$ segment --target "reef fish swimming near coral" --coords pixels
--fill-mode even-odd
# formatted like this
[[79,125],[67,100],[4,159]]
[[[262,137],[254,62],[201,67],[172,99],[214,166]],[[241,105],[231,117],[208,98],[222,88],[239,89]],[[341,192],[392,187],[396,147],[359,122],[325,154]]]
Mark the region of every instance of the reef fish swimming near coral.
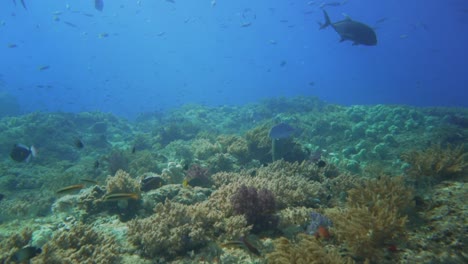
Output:
[[269,137],[272,139],[278,139],[287,138],[293,134],[294,130],[294,128],[289,125],[285,123],[281,123],[279,124],[274,126],[270,129],[269,133]]
[[18,251],[15,252],[12,258],[13,261],[19,263],[29,263],[29,260],[36,256],[42,252],[41,248],[38,248],[33,246],[29,246],[18,250]]
[[353,41],[353,45],[358,45],[360,44],[369,46],[373,46],[377,45],[377,39],[375,31],[369,26],[361,22],[355,21],[348,17],[344,20],[332,23],[326,11],[324,9],[323,11],[325,19],[325,23],[320,25],[320,29],[324,29],[328,26],[332,26],[335,31],[339,34],[341,38],[340,42],[347,40]]
[[74,141],[74,145],[77,149],[81,149],[84,147],[84,143],[80,140],[82,139],[76,138]]
[[15,161],[20,162],[24,162],[24,161],[28,162],[32,159],[31,158],[35,157],[37,152],[34,146],[28,147],[22,144],[15,144],[10,153],[10,157]]
[[84,188],[84,185],[82,184],[75,184],[77,185],[73,185],[62,188],[56,191],[58,192],[55,193],[59,194],[63,194],[71,192],[78,190],[80,190]]
[[140,196],[136,193],[115,193],[113,194],[109,194],[105,196],[104,195],[104,200],[109,201],[116,201],[132,199],[135,200],[139,200],[140,198]]

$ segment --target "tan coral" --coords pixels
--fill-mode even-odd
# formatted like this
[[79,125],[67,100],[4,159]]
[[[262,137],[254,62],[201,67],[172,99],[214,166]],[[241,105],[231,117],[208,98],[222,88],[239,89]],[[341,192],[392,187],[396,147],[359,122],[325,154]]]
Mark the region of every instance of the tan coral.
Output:
[[149,257],[163,256],[169,258],[175,257],[179,253],[187,251],[200,246],[207,242],[213,223],[201,208],[176,203],[166,200],[164,204],[158,204],[155,209],[155,214],[147,218],[141,219],[133,220],[128,223],[129,228],[128,233],[129,240],[141,249],[144,256]]
[[[309,206],[314,204],[316,199],[326,195],[325,191],[319,182],[312,181],[307,178],[308,173],[313,173],[313,170],[305,163],[290,163],[283,161],[276,161],[268,166],[260,168],[254,171],[245,171],[238,173],[228,173],[224,172],[218,173],[212,176],[216,186],[221,186],[220,191],[223,189],[230,189],[232,194],[240,185],[251,186],[259,189],[264,188],[273,192],[276,200],[278,209],[281,209],[294,206]],[[255,177],[251,176],[255,173]]]
[[412,166],[408,169],[408,175],[409,175],[417,180],[421,180],[425,178],[429,178],[433,181],[439,181],[443,179],[448,179],[460,176],[466,177],[468,170],[468,154],[465,149],[465,145],[454,146],[448,145],[444,148],[439,145],[433,145],[423,150],[414,150],[402,154],[401,158]]
[[52,239],[42,248],[42,253],[37,256],[34,260],[34,263],[60,264],[61,263],[99,263],[108,264],[119,263],[120,259],[120,249],[114,238],[94,230],[91,226],[87,225],[79,224],[68,230],[62,230],[54,235]]
[[378,261],[383,255],[386,249],[386,245],[400,243],[406,239],[406,235],[405,230],[407,219],[406,213],[408,208],[412,208],[412,190],[404,185],[403,177],[381,177],[380,179],[368,180],[363,185],[353,189],[348,192],[349,195],[344,209],[336,208],[325,210],[325,214],[332,220],[333,224],[331,231],[337,237],[339,241],[343,242],[353,255],[373,261]]
[[350,258],[341,257],[337,249],[332,247],[326,247],[319,241],[315,237],[302,234],[299,234],[297,238],[298,242],[293,243],[293,242],[283,237],[279,238],[274,241],[274,251],[266,255],[268,263],[273,264],[350,264],[355,262]]
[[133,178],[126,172],[122,170],[118,170],[114,176],[108,176],[106,180],[106,188],[107,194],[116,193],[135,193],[139,194],[140,192],[140,183],[138,179]]
[[15,252],[20,249],[27,245],[31,241],[33,231],[29,228],[25,228],[18,233],[13,234],[8,237],[1,237],[0,248],[0,263],[12,263],[12,257]]

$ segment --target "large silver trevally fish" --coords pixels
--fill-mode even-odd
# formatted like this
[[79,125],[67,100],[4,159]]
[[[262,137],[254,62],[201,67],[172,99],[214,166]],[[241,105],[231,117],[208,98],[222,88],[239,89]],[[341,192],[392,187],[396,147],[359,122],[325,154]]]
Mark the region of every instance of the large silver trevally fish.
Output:
[[324,9],[323,11],[325,19],[325,23],[323,24],[320,23],[320,29],[324,29],[328,26],[332,26],[335,31],[340,35],[342,41],[349,40],[353,42],[353,45],[365,45],[372,46],[377,45],[377,37],[375,31],[369,26],[361,22],[355,21],[348,17],[344,20],[332,23],[326,11]]

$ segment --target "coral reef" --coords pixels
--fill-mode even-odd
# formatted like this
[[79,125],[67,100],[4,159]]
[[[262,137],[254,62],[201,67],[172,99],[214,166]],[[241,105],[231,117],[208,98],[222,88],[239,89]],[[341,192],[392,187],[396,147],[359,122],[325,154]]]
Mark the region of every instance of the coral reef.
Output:
[[107,194],[118,193],[135,193],[139,194],[140,192],[140,182],[129,174],[122,170],[118,170],[115,174],[114,176],[108,176],[106,180],[106,192]]
[[120,259],[121,259],[118,245],[114,238],[110,236],[94,230],[92,226],[81,224],[76,224],[69,230],[62,229],[54,235],[50,241],[46,243],[42,249],[42,253],[35,258],[35,263],[59,264],[60,263],[110,263],[108,264],[119,263]]
[[[263,263],[398,263],[464,263],[467,258],[465,251],[467,209],[465,205],[467,165],[466,142],[468,135],[468,110],[449,108],[418,108],[403,106],[342,106],[327,104],[315,98],[299,97],[295,98],[275,98],[259,104],[212,107],[190,105],[169,111],[146,114],[131,122],[103,113],[31,113],[21,116],[5,116],[0,119],[0,151],[7,157],[14,143],[36,146],[40,154],[28,163],[16,162],[8,158],[0,160],[0,263],[11,263],[13,254],[22,247],[42,247],[44,252],[32,259],[31,263]],[[281,122],[289,123],[298,132],[292,137],[276,142],[279,159],[272,163],[272,141],[267,135],[272,125]],[[136,193],[139,200],[107,201],[106,194]],[[55,192],[61,188],[81,183],[86,185],[79,191],[59,195]],[[247,238],[260,251],[259,255],[246,246],[241,238]],[[78,149],[73,141],[80,137],[84,146]],[[408,177],[377,176],[402,174]]]
[[5,237],[0,235],[0,263],[9,263],[13,262],[12,259],[14,253],[18,250],[29,244],[31,240],[32,236],[32,229],[26,228],[17,233],[14,233],[9,236]]
[[332,247],[328,247],[318,240],[311,236],[300,234],[297,239],[299,241],[293,242],[283,237],[277,239],[273,242],[274,246],[274,251],[267,254],[266,257],[268,263],[275,264],[347,264],[356,263],[349,257],[342,257],[337,248]]
[[405,242],[405,229],[407,221],[406,213],[408,208],[413,206],[412,190],[404,185],[402,177],[395,177],[391,178],[386,176],[379,179],[369,180],[362,186],[352,189],[348,193],[346,207],[342,209],[336,208],[325,210],[325,214],[331,219],[334,225],[332,231],[336,236],[338,240],[344,242],[354,257],[376,261],[382,258],[388,245],[396,245]]
[[255,233],[271,229],[275,229],[278,224],[279,220],[275,214],[276,206],[274,195],[267,189],[262,189],[258,190],[254,187],[248,187],[242,184],[231,197],[232,208],[235,215],[244,215],[249,225],[253,225],[252,230]]
[[251,157],[249,152],[248,143],[246,139],[236,135],[222,135],[217,138],[217,140],[221,145],[223,149],[223,151],[235,157],[242,163],[249,161]]
[[[140,180],[132,178],[129,174],[122,170],[118,170],[114,176],[108,176],[106,180],[106,195],[118,193],[132,193],[139,197],[141,196],[140,189]],[[103,201],[110,212],[113,212],[118,214],[121,220],[125,221],[130,219],[135,216],[137,212],[141,207],[141,201],[132,199],[124,199],[126,200],[110,201]]]
[[128,233],[128,237],[130,241],[141,249],[144,256],[149,258],[164,257],[168,259],[172,259],[179,254],[198,248],[206,244],[209,239],[211,228],[213,221],[209,221],[209,216],[203,213],[203,210],[196,211],[197,207],[180,204],[167,200],[162,204],[158,204],[153,215],[147,218],[137,220],[133,220],[128,223],[129,228]]
[[189,168],[185,173],[185,179],[190,186],[210,187],[212,182],[209,176],[209,170],[206,168],[204,168],[197,164],[192,164]]
[[130,160],[129,159],[128,154],[123,151],[124,150],[114,149],[109,155],[106,159],[108,163],[108,169],[110,174],[112,175],[116,174],[119,170],[124,170],[124,171],[128,170]]
[[227,173],[225,172],[214,174],[212,178],[216,186],[227,186],[235,191],[242,185],[253,187],[258,189],[265,188],[272,192],[275,198],[277,207],[280,210],[288,207],[303,206],[309,206],[313,207],[319,200],[325,200],[327,195],[321,184],[317,182],[310,181],[306,178],[308,173],[315,173],[316,169],[315,165],[308,163],[290,163],[283,161],[277,161],[267,166],[253,170],[243,171],[239,173]]
[[433,145],[423,150],[413,150],[402,154],[401,158],[406,162],[410,164],[410,167],[406,173],[418,181],[423,181],[423,179],[428,178],[433,182],[437,182],[446,179],[456,178],[461,176],[466,178],[468,174],[468,153],[467,153],[464,145],[454,146],[449,144],[444,148],[440,145]]
[[319,227],[327,228],[327,229],[331,227],[332,225],[332,221],[327,217],[317,212],[311,212],[310,215],[311,220],[309,225],[307,228],[307,233],[310,235],[314,235],[316,234]]

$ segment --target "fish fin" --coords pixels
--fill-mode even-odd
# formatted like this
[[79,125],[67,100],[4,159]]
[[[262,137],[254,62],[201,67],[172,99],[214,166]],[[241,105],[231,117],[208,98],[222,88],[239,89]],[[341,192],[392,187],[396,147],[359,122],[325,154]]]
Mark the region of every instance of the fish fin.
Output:
[[14,5],[16,6],[16,0],[13,0]]
[[324,24],[320,23],[320,29],[323,29],[332,24],[331,23],[331,22],[327,12],[323,9],[324,16],[325,20],[325,23]]

